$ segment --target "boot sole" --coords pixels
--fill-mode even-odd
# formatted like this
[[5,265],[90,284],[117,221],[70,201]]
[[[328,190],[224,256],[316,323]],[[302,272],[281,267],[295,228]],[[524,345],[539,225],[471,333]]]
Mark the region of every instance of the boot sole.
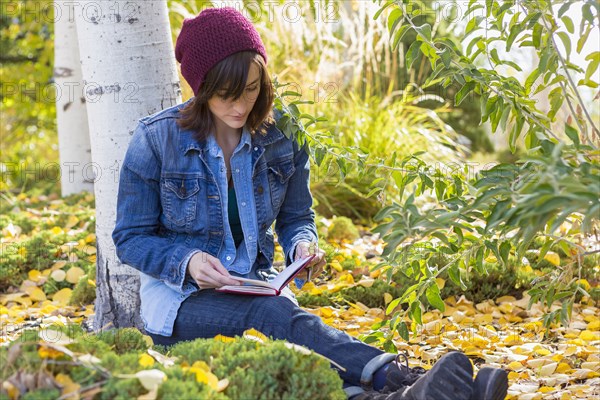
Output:
[[463,354],[459,352],[452,352],[444,355],[434,366],[430,371],[416,382],[404,392],[403,399],[410,400],[467,400],[471,399],[473,392],[473,370],[470,360]]
[[470,400],[504,400],[507,394],[508,386],[508,374],[503,370],[498,368],[484,367],[478,373],[474,382],[473,395]]

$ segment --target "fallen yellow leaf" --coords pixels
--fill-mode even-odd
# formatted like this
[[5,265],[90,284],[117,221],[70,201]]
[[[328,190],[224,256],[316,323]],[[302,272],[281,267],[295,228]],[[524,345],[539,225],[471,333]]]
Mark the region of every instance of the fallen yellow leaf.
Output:
[[155,362],[153,357],[147,354],[142,354],[139,358],[138,362],[141,367],[145,368],[153,366]]
[[80,277],[85,274],[85,272],[82,268],[78,267],[72,267],[67,271],[66,276],[67,283],[68,282],[74,284],[78,282]]
[[26,292],[33,301],[42,301],[46,300],[46,296],[44,292],[38,287],[29,287],[25,288]]
[[55,293],[52,299],[54,302],[58,302],[59,304],[63,306],[67,305],[71,297],[72,293],[72,289],[68,288],[63,288]]

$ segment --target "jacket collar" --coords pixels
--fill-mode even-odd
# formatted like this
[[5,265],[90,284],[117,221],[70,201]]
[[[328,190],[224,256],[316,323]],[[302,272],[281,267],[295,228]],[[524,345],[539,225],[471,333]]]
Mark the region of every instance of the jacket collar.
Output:
[[[266,128],[266,133],[264,136],[258,132],[251,136],[251,147],[263,147],[282,139],[285,137],[282,131],[277,126],[275,122],[269,124],[265,124]],[[207,141],[206,139],[198,141],[193,138],[193,132],[189,130],[181,130],[179,139],[180,149],[184,156],[189,150],[196,150],[203,153],[207,150]],[[274,110],[275,117],[275,121],[279,119],[280,113],[276,110]],[[185,106],[191,99],[181,104],[178,110]]]

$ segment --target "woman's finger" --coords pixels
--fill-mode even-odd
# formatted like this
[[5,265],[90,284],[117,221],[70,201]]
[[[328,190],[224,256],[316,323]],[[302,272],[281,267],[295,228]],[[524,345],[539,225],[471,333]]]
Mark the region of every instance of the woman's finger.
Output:
[[203,279],[198,279],[197,282],[200,288],[204,289],[209,288],[213,288],[221,286],[217,281],[213,279],[209,276],[206,275],[201,278]]
[[211,256],[209,260],[210,264],[217,273],[223,276],[229,277],[230,275],[226,268],[223,266],[219,259],[216,258]]
[[236,280],[232,279],[231,275],[225,269],[225,275],[215,268],[214,267],[214,265],[210,265],[214,268],[208,270],[207,273],[211,278],[218,285],[216,286],[231,285],[237,285],[240,283]]

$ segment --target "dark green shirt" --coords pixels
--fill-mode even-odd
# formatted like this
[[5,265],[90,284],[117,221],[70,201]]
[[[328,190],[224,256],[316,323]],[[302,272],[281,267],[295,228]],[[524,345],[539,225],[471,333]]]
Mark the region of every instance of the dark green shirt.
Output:
[[232,184],[228,190],[228,212],[230,227],[232,234],[236,247],[242,242],[243,238],[243,233],[237,204],[237,200],[235,190]]

